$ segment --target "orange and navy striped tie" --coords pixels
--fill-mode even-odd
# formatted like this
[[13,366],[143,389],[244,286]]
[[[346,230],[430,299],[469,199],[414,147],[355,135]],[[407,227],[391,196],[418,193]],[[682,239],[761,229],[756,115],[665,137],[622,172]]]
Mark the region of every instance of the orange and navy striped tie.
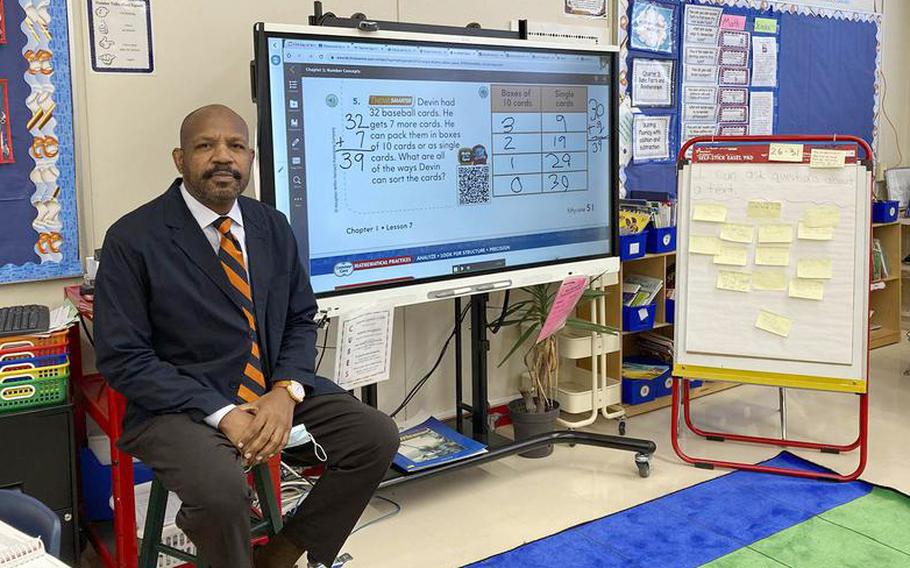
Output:
[[232,287],[236,290],[245,316],[249,324],[251,343],[250,352],[236,396],[239,403],[250,402],[259,398],[266,392],[266,384],[262,369],[261,357],[254,314],[254,308],[251,288],[240,245],[235,236],[231,233],[232,219],[228,217],[219,217],[214,224],[221,236],[218,254],[222,266]]

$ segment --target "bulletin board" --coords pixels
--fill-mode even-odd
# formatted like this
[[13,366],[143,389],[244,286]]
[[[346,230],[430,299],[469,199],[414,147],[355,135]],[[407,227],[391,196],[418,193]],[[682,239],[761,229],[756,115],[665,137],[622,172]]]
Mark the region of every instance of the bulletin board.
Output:
[[835,391],[866,392],[868,315],[871,170],[856,160],[855,145],[843,167],[821,168],[810,166],[811,145],[800,145],[795,163],[769,162],[769,145],[730,145],[720,149],[696,146],[692,160],[681,169],[679,180],[679,248],[677,254],[677,310],[680,315],[675,329],[674,373],[678,376]]
[[69,17],[66,0],[0,0],[0,203],[0,283],[48,279],[73,276],[81,273],[78,238]]
[[[620,146],[622,191],[676,193],[675,156],[681,146],[694,136],[725,135],[818,134],[842,133],[861,137],[875,148],[879,94],[877,84],[880,61],[881,15],[869,12],[812,7],[796,2],[757,0],[622,0],[626,16],[621,27],[621,57]],[[672,99],[670,106],[647,104],[649,100],[665,99],[668,90]],[[672,69],[672,75],[662,76],[657,62]],[[634,72],[643,62],[650,75]],[[648,96],[637,96],[636,90]]]

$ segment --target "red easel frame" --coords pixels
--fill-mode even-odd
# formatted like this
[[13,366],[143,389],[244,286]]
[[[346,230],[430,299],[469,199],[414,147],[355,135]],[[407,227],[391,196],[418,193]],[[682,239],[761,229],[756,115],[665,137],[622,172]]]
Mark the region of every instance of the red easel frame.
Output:
[[[870,334],[867,314],[866,319],[867,351],[866,370],[866,391],[859,394],[859,432],[856,440],[849,444],[841,445],[787,439],[783,436],[775,438],[709,431],[696,427],[692,420],[689,380],[678,377],[673,378],[672,399],[671,440],[675,452],[683,461],[705,469],[724,468],[786,475],[803,478],[824,479],[843,482],[856,480],[865,469],[868,455],[868,439]],[[828,472],[818,472],[696,457],[684,453],[679,443],[680,425],[680,407],[682,407],[686,427],[693,433],[710,440],[719,441],[726,440],[791,448],[816,449],[824,453],[841,453],[859,449],[859,464],[853,472],[846,475]],[[700,143],[770,143],[774,142],[791,143],[836,143],[845,142],[854,143],[864,151],[867,169],[872,167],[872,149],[866,141],[854,136],[828,135],[780,135],[776,136],[752,136],[698,137],[691,139],[682,146],[678,155],[678,164],[685,164],[689,149]],[[872,227],[870,222],[868,243],[872,243]],[[869,278],[871,279],[871,255],[869,255]],[[872,200],[872,187],[870,183],[868,199]],[[866,286],[869,295],[871,282],[867,279]]]

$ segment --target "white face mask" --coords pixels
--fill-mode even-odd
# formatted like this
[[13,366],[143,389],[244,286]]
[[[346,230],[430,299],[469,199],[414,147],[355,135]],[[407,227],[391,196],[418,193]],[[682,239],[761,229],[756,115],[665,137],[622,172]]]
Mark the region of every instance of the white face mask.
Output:
[[318,460],[322,462],[327,461],[327,456],[323,448],[307,430],[303,423],[293,426],[289,434],[289,440],[284,449],[297,447],[312,442],[314,446],[314,453]]

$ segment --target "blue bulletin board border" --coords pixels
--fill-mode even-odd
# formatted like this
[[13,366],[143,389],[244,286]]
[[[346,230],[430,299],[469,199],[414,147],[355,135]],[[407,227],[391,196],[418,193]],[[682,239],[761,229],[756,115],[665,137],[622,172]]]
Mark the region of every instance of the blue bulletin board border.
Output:
[[[774,0],[620,0],[621,27],[620,32],[620,99],[619,103],[620,191],[623,197],[633,190],[676,194],[676,161],[636,161],[632,155],[632,114],[659,115],[670,114],[675,127],[670,134],[671,155],[675,155],[683,141],[682,117],[684,65],[684,13],[686,4],[722,7],[725,14],[747,16],[746,30],[756,36],[778,38],[777,87],[749,87],[750,95],[759,92],[774,93],[773,134],[851,134],[864,138],[876,151],[879,130],[881,47],[881,14],[819,7]],[[631,84],[633,59],[674,58],[676,82],[673,107],[631,107]],[[672,53],[658,53],[632,48],[629,26],[636,3],[658,3],[676,6],[674,49]],[[776,34],[754,32],[755,17],[774,19],[777,23]],[[839,49],[836,54],[818,53],[822,46],[833,42]],[[805,101],[820,101],[824,103],[809,109]],[[748,69],[751,74],[751,45]]]
[[[59,195],[62,245],[59,249],[63,256],[59,262],[47,261],[41,262],[36,254],[32,253],[34,260],[19,264],[7,263],[0,267],[0,283],[20,282],[72,277],[82,274],[79,245],[74,134],[69,16],[67,0],[51,0],[48,9],[51,19],[48,29],[51,35],[49,46],[53,54],[53,70],[54,100],[56,104],[53,115],[56,122],[54,133],[59,142],[59,152],[56,163],[59,173],[57,180],[60,190]],[[1,49],[15,49],[17,53],[21,53],[28,39],[18,22],[13,20],[13,15],[23,13],[18,0],[6,0],[7,42]],[[8,164],[0,167],[27,168],[30,174],[36,163],[28,152],[19,152],[15,164]],[[22,193],[33,194],[38,188],[29,180]],[[11,81],[24,81],[22,75],[12,75],[7,78]],[[6,227],[0,227],[0,238],[6,238],[3,233]],[[12,116],[15,121],[23,118]]]

